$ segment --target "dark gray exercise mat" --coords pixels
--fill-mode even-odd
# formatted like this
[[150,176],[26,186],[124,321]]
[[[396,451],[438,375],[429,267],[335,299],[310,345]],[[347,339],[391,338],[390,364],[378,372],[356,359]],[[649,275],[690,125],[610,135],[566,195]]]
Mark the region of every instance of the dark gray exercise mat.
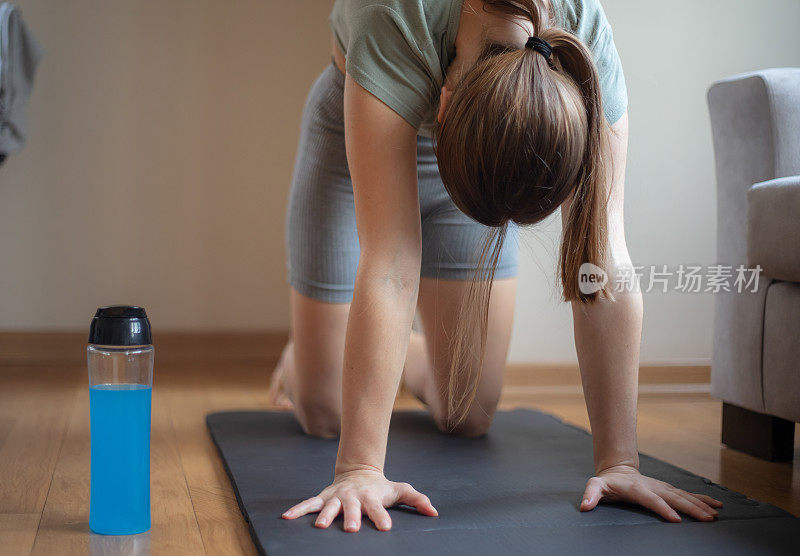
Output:
[[665,462],[641,455],[641,471],[684,489],[713,496],[725,503],[716,522],[703,524],[685,516],[679,525],[665,522],[649,511],[627,504],[602,504],[586,514],[577,509],[593,466],[591,437],[584,431],[538,411],[520,410],[498,413],[489,434],[482,438],[457,438],[439,433],[425,412],[396,412],[392,420],[385,473],[389,479],[407,482],[429,496],[441,515],[433,519],[400,507],[391,510],[393,530],[379,533],[364,517],[361,533],[344,533],[340,517],[327,531],[312,527],[316,514],[292,521],[281,519],[282,512],[305,498],[318,494],[331,480],[338,442],[305,437],[290,412],[226,412],[207,415],[207,425],[223,460],[257,548],[266,554],[345,554],[349,556],[364,554],[531,554],[587,553],[606,554],[797,554],[800,549],[800,520],[779,508],[750,499]]

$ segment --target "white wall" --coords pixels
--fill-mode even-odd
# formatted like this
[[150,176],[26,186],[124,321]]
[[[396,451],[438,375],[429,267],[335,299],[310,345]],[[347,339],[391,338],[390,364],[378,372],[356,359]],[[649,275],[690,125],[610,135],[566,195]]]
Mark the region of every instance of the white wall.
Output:
[[0,173],[0,329],[85,328],[97,304],[130,303],[145,305],[159,329],[211,329],[286,328],[288,320],[283,251],[283,218],[305,94],[318,73],[331,60],[326,16],[333,0],[289,2],[194,0],[20,0],[25,17],[47,51],[38,75],[32,100],[30,141],[25,151],[10,158]]
[[[289,2],[185,0],[69,0],[17,0],[46,50],[31,105],[31,138],[24,152],[11,157],[0,170],[0,329],[84,329],[97,304],[126,302],[146,305],[159,329],[235,329],[286,328],[289,318],[284,277],[283,218],[303,100],[314,77],[330,58],[326,18],[331,0]],[[709,263],[714,260],[714,173],[704,91],[715,78],[758,68],[800,64],[800,4],[794,0],[645,2],[633,0],[604,0],[623,61],[629,88],[631,139],[626,195],[628,239],[634,261],[645,264]],[[512,360],[569,361],[574,358],[568,307],[559,303],[554,277],[558,222],[553,220],[525,240]],[[708,295],[650,294],[645,297],[644,361],[706,360],[710,355],[712,302]]]
[[[800,3],[795,0],[734,1],[704,0],[661,2],[635,0],[602,0],[623,62],[629,94],[630,141],[625,193],[626,237],[634,264],[650,265],[711,264],[715,262],[716,204],[713,153],[705,93],[711,82],[729,75],[769,67],[800,66]],[[560,223],[556,217],[542,230],[527,233],[512,346],[512,361],[575,361],[570,307],[559,302],[553,276]],[[711,353],[713,316],[712,294],[662,293],[644,294],[643,362],[709,362]]]

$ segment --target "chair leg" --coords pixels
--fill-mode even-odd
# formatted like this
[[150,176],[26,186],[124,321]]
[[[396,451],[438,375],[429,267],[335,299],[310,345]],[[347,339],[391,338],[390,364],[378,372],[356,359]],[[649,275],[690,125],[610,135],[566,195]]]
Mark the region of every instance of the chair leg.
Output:
[[794,422],[769,415],[760,413],[727,403],[723,403],[722,418],[722,443],[733,449],[770,461],[779,462],[785,462],[792,461],[794,449]]

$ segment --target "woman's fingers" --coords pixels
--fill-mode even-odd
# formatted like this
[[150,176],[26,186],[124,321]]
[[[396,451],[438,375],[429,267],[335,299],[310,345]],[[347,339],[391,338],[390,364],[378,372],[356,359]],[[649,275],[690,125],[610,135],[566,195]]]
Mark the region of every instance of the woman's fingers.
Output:
[[629,496],[631,500],[655,512],[669,521],[674,522],[680,522],[681,518],[675,510],[661,497],[649,489],[642,487],[635,487],[631,489]]
[[700,508],[703,512],[715,517],[718,515],[718,512],[712,507],[704,501],[697,496],[691,493],[684,491],[680,489],[675,489],[676,494],[685,498],[695,505]]
[[319,495],[302,501],[282,514],[283,519],[295,519],[308,514],[319,512],[314,525],[319,528],[328,528],[339,514],[343,514],[344,520],[343,529],[348,532],[358,532],[362,524],[362,511],[373,522],[378,530],[386,531],[391,529],[392,520],[385,506],[404,504],[415,507],[420,513],[431,516],[439,515],[427,497],[406,483],[394,483],[372,473],[352,474],[338,479]]
[[323,508],[324,502],[320,496],[314,496],[316,497],[309,498],[287,510],[282,516],[285,519],[294,519],[300,517],[309,513],[313,513],[318,511]]
[[409,483],[399,483],[397,487],[397,503],[415,507],[418,512],[430,516],[438,516],[438,511],[435,509],[427,496],[417,491]]
[[588,480],[580,507],[580,511],[589,511],[596,507],[603,495],[603,487],[604,483],[603,480],[597,477],[594,477]]
[[362,506],[363,510],[374,524],[377,529],[384,531],[391,529],[391,519],[386,509],[376,500],[373,499],[363,500]]
[[342,505],[344,512],[344,530],[348,532],[355,532],[359,531],[361,524],[361,506],[359,501],[355,498],[348,498],[342,501]]
[[339,513],[342,507],[341,502],[338,498],[331,498],[323,508],[315,522],[315,526],[319,528],[326,528],[329,526]]
[[711,497],[703,494],[691,493],[692,496],[699,499],[704,502],[710,506],[716,508],[720,508],[724,506],[722,502]]
[[680,492],[666,492],[662,493],[663,499],[667,501],[671,507],[689,516],[701,521],[713,521],[714,515],[705,509],[697,504],[687,496],[685,496]]

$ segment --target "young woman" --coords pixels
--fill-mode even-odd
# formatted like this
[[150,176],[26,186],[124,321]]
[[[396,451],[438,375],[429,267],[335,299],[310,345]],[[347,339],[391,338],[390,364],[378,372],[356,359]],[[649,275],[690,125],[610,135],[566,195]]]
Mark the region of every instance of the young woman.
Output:
[[[363,512],[383,531],[392,527],[386,507],[406,503],[426,515],[438,515],[428,498],[409,485],[384,478],[383,467],[392,405],[401,380],[428,408],[442,431],[475,436],[487,432],[499,398],[512,321],[517,271],[517,225],[534,224],[561,207],[563,230],[559,272],[565,299],[572,303],[576,346],[594,442],[595,474],[587,483],[580,510],[592,510],[600,500],[628,501],[647,507],[670,521],[680,521],[678,511],[700,520],[713,520],[721,503],[707,496],[688,493],[639,473],[636,438],[637,379],[642,307],[639,293],[580,292],[578,270],[586,261],[603,267],[610,276],[630,262],[623,230],[623,187],[627,141],[627,98],[622,70],[609,26],[598,0],[417,0],[336,0],[331,17],[334,62],[316,80],[306,104],[288,214],[287,237],[293,330],[273,378],[273,401],[291,406],[307,434],[341,437],[333,484],[285,512],[287,520],[318,511],[316,526],[325,528],[342,512],[345,531],[359,531]],[[411,331],[416,310],[423,332]]]

